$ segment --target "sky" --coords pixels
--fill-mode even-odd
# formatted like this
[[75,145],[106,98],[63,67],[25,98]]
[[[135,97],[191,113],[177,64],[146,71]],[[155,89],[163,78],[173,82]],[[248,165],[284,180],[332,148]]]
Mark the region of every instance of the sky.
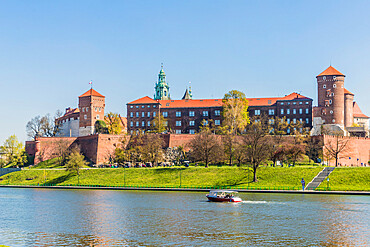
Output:
[[163,62],[172,99],[180,99],[191,80],[193,98],[222,98],[225,93],[234,89],[242,91],[249,97],[264,97],[283,96],[295,91],[314,99],[315,106],[317,98],[316,76],[331,65],[346,75],[345,87],[355,94],[355,99],[364,113],[370,116],[370,1],[246,1],[198,1],[123,1],[82,1],[36,1],[0,1],[0,79],[2,115],[0,123],[0,145],[9,135],[16,134],[20,141],[27,140],[25,124],[36,115],[54,114],[58,109],[64,111],[68,107],[78,107],[78,97],[90,88],[88,81],[92,80],[94,89],[106,96],[106,112],[116,112],[126,117],[126,103],[144,96],[153,97],[155,82]]

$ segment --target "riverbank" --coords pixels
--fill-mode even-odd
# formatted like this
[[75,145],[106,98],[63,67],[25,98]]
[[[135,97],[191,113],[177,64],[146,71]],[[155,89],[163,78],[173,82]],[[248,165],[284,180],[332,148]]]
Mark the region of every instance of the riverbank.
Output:
[[[297,191],[301,190],[301,186],[300,182],[303,177],[307,183],[313,179],[323,168],[321,167],[280,167],[276,168],[270,167],[261,167],[257,172],[258,182],[252,184],[251,181],[253,176],[252,172],[242,168],[232,167],[213,167],[207,168],[199,167],[183,168],[114,168],[92,169],[84,169],[80,170],[80,176],[62,170],[46,169],[45,170],[27,169],[20,171],[11,173],[0,177],[0,185],[45,186],[51,185],[64,186],[72,186],[77,185],[103,187],[174,188],[234,188],[240,190],[288,190]],[[317,190],[346,191],[370,191],[370,167],[358,168],[349,168],[336,168],[330,176],[330,182],[324,181]]]

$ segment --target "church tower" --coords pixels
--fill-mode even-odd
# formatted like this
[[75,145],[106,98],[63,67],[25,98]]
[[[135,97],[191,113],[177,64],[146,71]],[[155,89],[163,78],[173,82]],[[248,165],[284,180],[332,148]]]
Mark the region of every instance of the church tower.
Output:
[[95,122],[98,120],[104,120],[105,97],[93,89],[92,88],[86,92],[79,97],[79,108],[80,112],[79,127],[79,136],[85,136],[89,135],[94,134],[95,130],[94,129]]
[[319,114],[323,121],[323,124],[333,124],[340,125],[344,128],[344,121],[345,115],[344,110],[344,101],[345,97],[344,81],[345,75],[340,72],[330,65],[327,69],[317,76],[318,94],[318,106],[320,110]]
[[166,82],[166,77],[165,73],[163,69],[163,65],[162,64],[158,77],[158,81],[155,86],[155,92],[154,99],[157,100],[169,100],[170,98],[169,87],[167,83]]

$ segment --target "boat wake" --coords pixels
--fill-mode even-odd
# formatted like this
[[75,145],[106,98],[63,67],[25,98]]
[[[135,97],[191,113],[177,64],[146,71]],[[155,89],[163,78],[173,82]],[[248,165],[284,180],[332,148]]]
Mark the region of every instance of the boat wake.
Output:
[[267,201],[242,201],[242,203],[251,204],[284,204],[281,202],[273,202],[269,201],[271,202]]

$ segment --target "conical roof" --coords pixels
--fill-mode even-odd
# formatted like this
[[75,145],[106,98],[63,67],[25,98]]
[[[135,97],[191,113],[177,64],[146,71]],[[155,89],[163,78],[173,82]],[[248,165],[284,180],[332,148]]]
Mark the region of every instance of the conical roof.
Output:
[[188,100],[192,99],[191,94],[190,96],[189,92],[187,88],[184,95],[182,98],[182,100]]
[[104,97],[106,96],[104,96],[93,89],[92,88],[80,96],[79,97],[93,96]]
[[317,76],[317,77],[327,75],[343,76],[345,76],[345,75],[338,71],[338,70],[331,66],[329,66],[329,67]]

